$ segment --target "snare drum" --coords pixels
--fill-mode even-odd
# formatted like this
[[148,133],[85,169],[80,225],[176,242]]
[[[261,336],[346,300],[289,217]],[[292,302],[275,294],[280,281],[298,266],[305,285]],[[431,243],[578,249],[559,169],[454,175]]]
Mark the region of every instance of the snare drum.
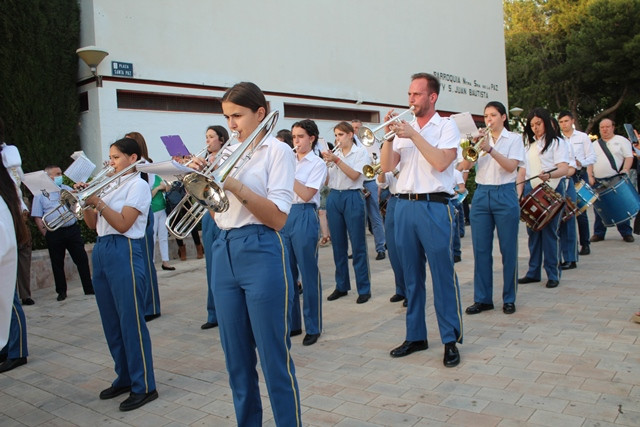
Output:
[[593,205],[598,198],[596,191],[591,188],[587,182],[581,180],[575,184],[575,188],[577,195],[577,203],[578,211],[576,215],[582,214],[585,211],[591,206]]
[[577,205],[568,197],[565,198],[565,203],[563,212],[562,221],[565,222],[569,221],[574,215],[578,215],[579,213],[579,209]]
[[596,189],[598,196],[598,200],[594,202],[594,208],[602,220],[603,224],[608,227],[624,222],[634,217],[640,209],[640,197],[630,181],[629,177],[625,174],[620,174],[609,178],[600,180],[600,184]]
[[555,191],[547,184],[543,182],[534,188],[530,193],[523,197],[520,203],[520,219],[526,223],[533,231],[539,231],[545,227],[562,209],[565,201],[563,197]]

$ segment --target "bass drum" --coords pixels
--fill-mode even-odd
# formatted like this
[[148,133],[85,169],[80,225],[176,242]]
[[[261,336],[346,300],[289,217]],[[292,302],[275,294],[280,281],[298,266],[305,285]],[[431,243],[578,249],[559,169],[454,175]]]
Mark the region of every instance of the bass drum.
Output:
[[529,193],[522,198],[520,202],[520,219],[526,223],[533,231],[539,231],[545,227],[562,209],[565,202],[564,198],[547,184],[543,182],[537,186]]
[[620,174],[609,178],[600,180],[599,185],[595,188],[598,194],[598,199],[593,205],[595,210],[601,218],[604,225],[608,227],[615,225],[628,220],[634,217],[640,209],[640,197],[626,174]]

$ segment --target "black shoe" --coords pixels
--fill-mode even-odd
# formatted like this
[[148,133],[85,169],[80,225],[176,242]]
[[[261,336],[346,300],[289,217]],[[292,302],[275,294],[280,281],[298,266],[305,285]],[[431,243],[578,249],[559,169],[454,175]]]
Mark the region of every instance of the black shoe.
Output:
[[64,301],[67,297],[67,296],[66,292],[62,292],[64,293],[59,293],[57,297],[57,301]]
[[150,322],[161,316],[161,313],[156,313],[158,314],[145,315],[145,317],[144,317],[146,322]]
[[454,256],[454,263],[462,262],[461,261],[461,256],[456,256],[458,255]]
[[403,302],[403,307],[407,307],[408,305],[408,301],[406,298]]
[[130,393],[130,396],[124,401],[120,404],[119,409],[122,411],[128,411],[133,410],[139,408],[148,403],[158,398],[158,393],[155,389],[151,392],[138,394],[134,393]]
[[516,308],[514,303],[504,303],[503,308],[503,312],[506,314],[511,314],[515,313],[516,309]]
[[214,328],[218,326],[218,323],[216,322],[206,322],[205,324],[201,325],[201,329],[205,330],[208,329]]
[[582,246],[580,251],[579,254],[580,255],[589,255],[590,253],[590,247],[588,246]]
[[95,292],[93,288],[92,289],[86,290],[84,291],[85,295],[95,295]]
[[328,301],[332,301],[347,295],[349,293],[346,291],[340,291],[337,289],[335,289],[332,294],[330,294],[327,298]]
[[372,294],[363,294],[358,296],[356,303],[359,304],[365,303],[370,299],[371,295]]
[[114,387],[112,386],[100,392],[99,397],[101,400],[105,400],[114,398],[122,394],[127,393],[131,391],[131,386],[118,387]]
[[494,304],[480,303],[477,302],[472,305],[466,308],[465,312],[470,315],[477,314],[483,311],[492,310],[494,309]]
[[518,281],[519,284],[524,284],[540,282],[540,279],[535,279],[525,276],[526,277],[519,278]]
[[5,360],[1,365],[0,363],[0,373],[6,372],[11,370],[15,368],[26,364],[27,360],[26,356],[21,358],[9,359]]
[[562,270],[568,270],[577,268],[577,266],[576,262],[565,262],[560,265],[560,266]]
[[457,366],[460,362],[460,355],[455,342],[445,343],[444,356],[443,362],[445,367],[453,367]]
[[394,303],[397,302],[404,300],[405,300],[405,296],[399,295],[400,294],[395,294],[390,298],[390,302]]
[[400,346],[391,350],[390,355],[393,357],[403,357],[408,355],[416,351],[420,351],[428,349],[428,340],[423,340],[421,341],[406,341]]
[[176,269],[174,266],[165,266],[164,264],[161,266],[162,270],[173,271]]
[[31,298],[26,298],[22,300],[22,305],[34,305],[35,303],[33,299]]
[[297,330],[292,330],[290,333],[290,335],[291,337],[300,335],[302,334],[302,330],[300,329],[295,329]]
[[384,251],[380,251],[378,252],[377,253],[376,260],[382,260],[386,258],[386,255]]
[[634,242],[635,240],[633,236],[631,235],[627,235],[623,236],[623,241],[628,242]]
[[549,288],[554,288],[558,286],[559,285],[559,281],[555,280],[548,280],[546,284],[546,287]]
[[597,242],[605,240],[604,236],[599,235],[595,234],[590,238],[590,242]]
[[0,364],[6,361],[8,357],[8,354],[0,354]]
[[303,344],[304,346],[308,346],[312,345],[316,343],[320,335],[321,334],[306,334],[303,340]]

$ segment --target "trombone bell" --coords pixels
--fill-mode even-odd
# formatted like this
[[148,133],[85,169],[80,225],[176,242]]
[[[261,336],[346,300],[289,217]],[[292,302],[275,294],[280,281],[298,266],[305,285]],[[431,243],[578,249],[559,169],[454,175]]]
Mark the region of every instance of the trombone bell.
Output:
[[229,201],[221,184],[217,183],[213,177],[208,177],[200,173],[194,172],[186,175],[182,181],[186,191],[194,197],[197,201],[201,205],[216,212],[225,212],[229,207]]

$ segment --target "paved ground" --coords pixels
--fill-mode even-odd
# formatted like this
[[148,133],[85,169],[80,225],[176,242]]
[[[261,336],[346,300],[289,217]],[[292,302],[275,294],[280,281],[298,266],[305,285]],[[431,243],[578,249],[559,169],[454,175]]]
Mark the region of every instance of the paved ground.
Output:
[[[440,343],[433,306],[427,307],[430,349],[402,359],[391,359],[389,350],[404,341],[404,309],[388,300],[393,293],[392,274],[388,260],[375,261],[372,241],[369,235],[373,297],[367,304],[355,305],[355,291],[335,302],[324,302],[324,332],[316,346],[302,347],[302,336],[294,337],[292,349],[301,393],[304,425],[318,426],[427,426],[444,424],[462,426],[513,426],[517,425],[578,426],[640,425],[640,368],[639,325],[629,321],[631,314],[640,307],[640,271],[639,242],[626,243],[610,228],[606,241],[592,244],[592,254],[581,258],[578,269],[566,271],[557,289],[545,289],[544,283],[520,285],[516,313],[507,317],[500,309],[464,318],[464,345],[460,346],[463,363],[449,370],[442,365],[443,347]],[[176,272],[158,271],[162,301],[162,317],[150,323],[159,399],[128,414],[117,411],[120,400],[100,401],[97,394],[114,379],[113,366],[103,335],[94,299],[83,295],[78,281],[71,283],[68,300],[58,303],[53,287],[34,292],[35,306],[26,307],[30,356],[26,365],[0,376],[0,426],[220,426],[235,425],[235,417],[217,329],[202,331],[200,326],[205,320],[204,260],[176,261]],[[456,265],[462,289],[463,308],[473,303],[471,241],[468,227],[463,243],[463,261]],[[333,262],[330,248],[320,249],[325,298],[333,289]],[[521,276],[528,260],[525,226],[521,223],[519,264]],[[261,382],[265,410],[264,425],[274,425],[265,388]],[[494,269],[500,284],[500,258],[496,247]],[[494,302],[501,308],[501,286],[497,286]]]

